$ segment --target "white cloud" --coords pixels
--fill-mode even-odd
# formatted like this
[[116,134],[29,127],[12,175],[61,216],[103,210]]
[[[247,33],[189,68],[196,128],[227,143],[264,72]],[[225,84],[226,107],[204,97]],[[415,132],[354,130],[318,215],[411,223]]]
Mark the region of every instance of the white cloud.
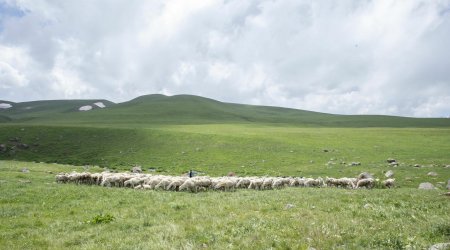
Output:
[[21,87],[26,86],[28,82],[24,75],[21,74],[17,69],[13,68],[10,64],[3,62],[0,61],[0,88],[3,89],[7,89],[17,87]]
[[27,57],[26,53],[22,50],[17,48],[12,47],[0,46],[0,88],[3,91],[7,91],[9,89],[24,87],[28,84],[28,80],[24,72],[25,72],[27,65]]
[[338,2],[293,0],[275,1],[201,0],[189,1],[177,0],[145,2],[134,0],[124,2],[102,0],[88,1],[7,0],[6,4],[23,12],[24,16],[4,15],[0,20],[0,99],[20,100],[74,98],[103,98],[119,101],[129,100],[139,95],[152,93],[175,94],[197,94],[225,101],[291,107],[326,112],[353,114],[388,114],[414,116],[449,116],[450,108],[446,103],[450,97],[450,52],[447,48],[450,43],[450,0],[425,1],[419,0],[404,1],[384,0],[370,1],[348,0]]

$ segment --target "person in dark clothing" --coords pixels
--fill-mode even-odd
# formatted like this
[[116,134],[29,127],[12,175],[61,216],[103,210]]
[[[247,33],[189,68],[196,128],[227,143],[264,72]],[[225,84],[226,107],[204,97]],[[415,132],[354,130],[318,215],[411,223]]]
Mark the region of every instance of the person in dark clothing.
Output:
[[193,176],[193,171],[191,169],[189,172],[189,177],[192,178]]

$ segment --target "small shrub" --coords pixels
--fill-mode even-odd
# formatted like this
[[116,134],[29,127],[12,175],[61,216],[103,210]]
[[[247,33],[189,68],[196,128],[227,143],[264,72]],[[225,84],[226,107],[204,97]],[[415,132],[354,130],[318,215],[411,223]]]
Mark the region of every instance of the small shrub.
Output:
[[435,226],[432,231],[434,235],[440,235],[448,237],[450,237],[450,223],[442,223]]
[[392,249],[401,250],[406,248],[405,244],[404,243],[401,238],[401,237],[394,235],[391,234],[387,236],[389,237],[375,239],[372,243],[374,246],[383,248],[384,249]]
[[90,220],[86,221],[86,223],[91,224],[96,224],[109,223],[115,220],[115,217],[113,215],[109,214],[104,214],[106,215],[100,214],[99,214],[95,216]]
[[177,210],[181,210],[186,208],[186,205],[178,204],[171,203],[170,206],[172,209]]
[[144,227],[152,227],[153,225],[153,223],[148,221],[144,221],[143,224]]

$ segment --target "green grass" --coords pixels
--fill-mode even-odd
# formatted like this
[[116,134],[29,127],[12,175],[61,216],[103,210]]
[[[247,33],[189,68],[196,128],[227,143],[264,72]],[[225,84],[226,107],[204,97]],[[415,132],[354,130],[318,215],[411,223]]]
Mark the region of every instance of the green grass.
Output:
[[[54,249],[71,248],[96,249],[226,249],[305,249],[310,246],[319,249],[404,249],[408,247],[415,249],[425,248],[435,243],[449,241],[450,219],[447,197],[439,195],[442,191],[436,190],[418,190],[414,188],[400,188],[388,190],[357,190],[298,188],[265,191],[239,190],[235,192],[205,192],[196,194],[180,192],[147,191],[54,183],[54,175],[46,172],[83,171],[81,167],[8,161],[0,161],[0,223],[0,249],[11,249],[47,248]],[[115,218],[108,223],[88,223],[93,217],[106,214]],[[25,167],[29,169],[29,174],[19,171]],[[285,209],[287,203],[295,206],[290,209]],[[89,171],[101,171],[98,167]]]
[[[431,171],[437,172],[439,181],[446,181],[450,170],[441,167],[450,164],[450,129],[437,129],[415,128],[407,129],[385,128],[306,128],[263,126],[259,125],[228,125],[219,125],[156,126],[143,129],[92,128],[86,127],[24,126],[0,126],[0,142],[12,147],[14,143],[8,141],[10,137],[21,137],[21,142],[30,145],[29,149],[16,148],[14,153],[0,153],[0,159],[43,162],[53,162],[77,165],[97,165],[105,167],[127,170],[134,164],[142,165],[144,169],[155,168],[158,172],[178,175],[192,169],[214,176],[226,175],[229,171],[242,175],[263,175],[282,176],[286,175],[305,176],[354,176],[363,171],[369,171],[382,178],[383,173],[391,169],[395,172],[397,177],[407,181],[400,181],[400,185],[415,188],[419,181],[413,176],[424,176]],[[387,165],[386,159],[393,157],[399,162],[400,166],[395,168]],[[347,166],[352,162],[361,162],[361,166]],[[414,168],[413,164],[420,164],[423,168]]]
[[[50,248],[121,249],[248,249],[305,249],[311,246],[317,249],[422,249],[434,243],[450,241],[449,198],[439,195],[450,176],[450,169],[442,167],[450,164],[450,119],[422,119],[386,116],[343,116],[280,108],[222,103],[201,97],[150,95],[119,104],[106,103],[110,108],[81,112],[76,111],[79,106],[90,104],[96,100],[47,101],[13,104],[14,108],[0,111],[0,141],[7,149],[0,153],[0,249]],[[141,165],[145,171],[151,168],[162,174],[179,175],[193,169],[211,176],[222,176],[234,171],[239,176],[268,175],[272,176],[353,177],[366,170],[382,180],[386,171],[394,170],[397,189],[360,190],[287,188],[283,190],[187,193],[164,192],[56,184],[53,179],[56,172],[84,171],[81,166],[88,165],[90,171],[102,171],[104,167],[120,170],[129,170],[133,164]],[[425,191],[416,189],[420,182],[430,182],[442,189]],[[397,167],[389,166],[385,161],[393,157],[401,164]],[[30,173],[21,173],[23,167],[30,168]],[[361,166],[348,166],[352,162],[361,162]],[[427,176],[430,171],[438,173],[436,177]],[[293,209],[285,209],[286,204],[294,204]],[[414,164],[423,166],[415,169]]]

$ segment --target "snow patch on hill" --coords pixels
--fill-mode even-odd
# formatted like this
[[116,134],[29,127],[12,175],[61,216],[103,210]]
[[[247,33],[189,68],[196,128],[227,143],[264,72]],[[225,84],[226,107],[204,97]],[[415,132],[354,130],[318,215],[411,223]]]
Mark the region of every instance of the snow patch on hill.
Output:
[[79,109],[79,111],[88,111],[92,109],[93,107],[90,105],[84,105],[86,106],[81,106]]
[[101,108],[105,108],[106,107],[103,102],[97,102],[93,104]]
[[12,107],[12,105],[7,103],[0,103],[0,109],[7,109]]

